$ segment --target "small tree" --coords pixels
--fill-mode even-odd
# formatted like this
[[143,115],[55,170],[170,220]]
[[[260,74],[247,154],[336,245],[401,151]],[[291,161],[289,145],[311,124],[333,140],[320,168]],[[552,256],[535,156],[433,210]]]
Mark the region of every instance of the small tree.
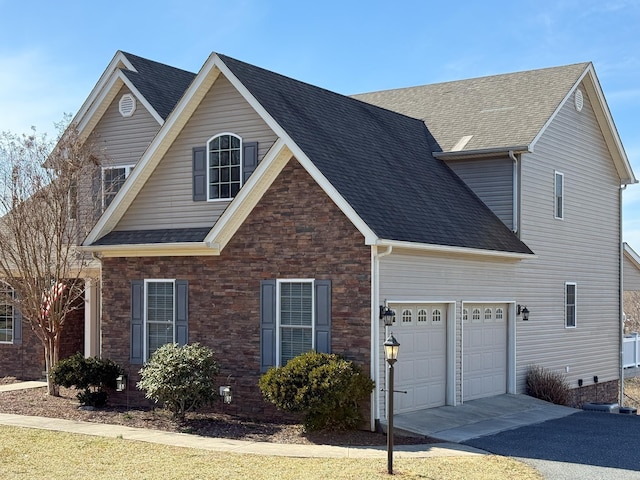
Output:
[[219,372],[219,366],[215,360],[213,351],[206,347],[195,343],[183,346],[176,344],[166,344],[156,350],[147,363],[140,371],[141,379],[136,386],[141,390],[145,391],[146,398],[162,404],[173,413],[175,418],[183,419],[186,413],[197,409],[213,402],[216,397],[216,378]]
[[265,399],[280,409],[291,413],[302,412],[305,416],[305,426],[311,430],[317,430],[326,428],[351,429],[360,426],[363,421],[359,403],[369,396],[374,387],[374,382],[362,373],[359,367],[352,362],[333,354],[309,352],[292,359],[283,367],[269,369],[260,379],[259,385]]
[[84,238],[92,225],[77,221],[77,189],[82,180],[92,176],[99,162],[90,145],[82,139],[74,126],[67,127],[55,142],[48,139],[46,135],[36,135],[35,128],[31,134],[21,136],[5,132],[0,135],[0,238],[0,277],[13,289],[2,299],[19,310],[24,320],[43,345],[49,395],[59,395],[59,388],[48,376],[59,359],[60,340],[67,316],[70,312],[83,306],[84,279],[88,277],[87,270],[91,257],[80,252],[77,247],[78,241]]

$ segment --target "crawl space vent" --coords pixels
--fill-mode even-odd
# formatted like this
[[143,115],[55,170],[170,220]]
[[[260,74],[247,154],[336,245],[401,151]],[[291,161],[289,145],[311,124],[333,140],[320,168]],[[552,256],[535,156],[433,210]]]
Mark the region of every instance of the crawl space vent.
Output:
[[132,116],[135,111],[136,107],[136,102],[134,97],[130,94],[124,94],[121,98],[119,104],[119,110],[120,114],[124,117],[128,117]]
[[578,112],[582,111],[583,105],[583,101],[584,103],[582,91],[579,89],[577,89],[574,96],[575,107]]

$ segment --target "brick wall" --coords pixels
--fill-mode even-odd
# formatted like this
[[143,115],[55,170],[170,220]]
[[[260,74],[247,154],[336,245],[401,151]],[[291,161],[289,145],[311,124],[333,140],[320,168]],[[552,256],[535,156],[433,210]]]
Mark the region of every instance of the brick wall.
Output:
[[598,383],[576,388],[570,391],[571,397],[570,402],[570,406],[581,409],[584,403],[597,403],[601,402],[608,403],[618,403],[619,397],[619,381],[617,380]]
[[[370,248],[365,245],[362,236],[296,160],[291,160],[260,201],[219,257],[105,258],[103,265],[103,300],[102,333],[103,356],[118,362],[130,372],[130,388],[135,388],[140,365],[129,366],[130,280],[163,277],[189,280],[189,342],[199,342],[212,348],[222,368],[221,385],[230,374],[234,401],[239,412],[244,414],[273,415],[273,409],[265,404],[257,386],[260,375],[260,320],[259,315],[260,281],[264,279],[307,278],[332,280],[332,351],[355,361],[368,373],[370,362]],[[139,400],[142,395],[129,391],[129,402]],[[112,402],[123,401],[124,393],[112,396]]]
[[43,373],[45,369],[44,356],[44,351],[41,343],[29,326],[27,322],[23,320],[22,328],[23,340],[20,345],[10,344],[0,344],[0,377],[9,376],[24,380],[38,380],[43,378]]

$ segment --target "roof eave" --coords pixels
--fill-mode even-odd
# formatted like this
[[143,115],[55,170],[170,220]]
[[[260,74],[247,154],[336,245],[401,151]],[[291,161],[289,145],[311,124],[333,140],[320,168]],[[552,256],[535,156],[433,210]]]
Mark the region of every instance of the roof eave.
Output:
[[374,244],[379,246],[399,248],[436,253],[441,253],[459,255],[466,255],[499,258],[517,261],[527,259],[538,258],[534,253],[525,253],[480,249],[465,247],[431,244],[392,240],[378,239]]
[[220,254],[219,245],[203,242],[175,242],[171,243],[122,244],[118,245],[94,245],[81,247],[81,250],[88,252],[101,254],[103,258],[114,257],[125,257],[178,256],[216,256]]
[[498,155],[507,155],[510,153],[530,153],[532,151],[528,145],[520,145],[516,146],[495,147],[480,149],[455,151],[433,152],[433,156],[438,159],[446,160],[465,159],[472,157],[477,158],[486,157],[490,157]]

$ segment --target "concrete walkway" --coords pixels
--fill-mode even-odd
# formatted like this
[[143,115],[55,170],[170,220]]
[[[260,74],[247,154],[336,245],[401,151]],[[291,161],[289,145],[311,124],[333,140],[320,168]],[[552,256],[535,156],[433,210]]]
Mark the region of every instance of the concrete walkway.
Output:
[[[295,457],[348,458],[387,458],[386,446],[338,446],[324,445],[282,444],[217,438],[116,425],[51,418],[0,413],[0,425],[40,429],[104,437],[117,438],[182,447],[234,453]],[[439,444],[399,445],[394,447],[394,458],[404,458],[482,455],[487,452],[471,447],[450,443]],[[45,382],[34,381],[0,385],[0,392],[47,386]]]

